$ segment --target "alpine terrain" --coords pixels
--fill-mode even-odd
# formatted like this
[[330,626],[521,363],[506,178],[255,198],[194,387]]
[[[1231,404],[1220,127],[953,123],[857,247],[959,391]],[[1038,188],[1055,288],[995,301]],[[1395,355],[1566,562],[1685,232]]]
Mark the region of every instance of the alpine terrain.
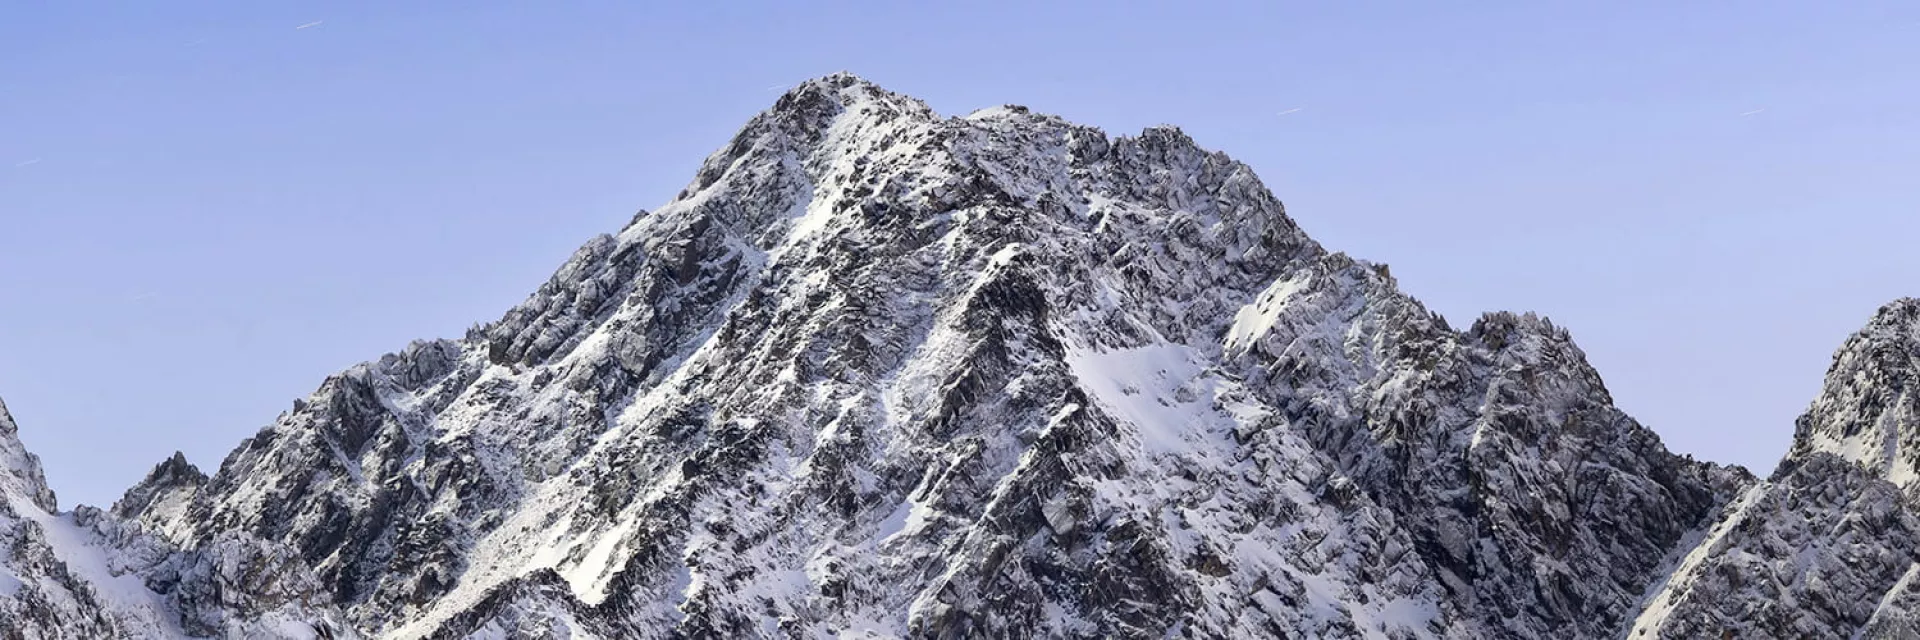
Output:
[[0,638],[820,638],[1487,638],[1912,637],[1920,620],[1920,301],[1891,304],[1846,345],[1773,478],[1676,455],[1619,408],[1566,330],[1531,314],[1489,313],[1458,329],[1399,290],[1387,269],[1326,250],[1304,234],[1248,168],[1166,126],[1121,138],[1012,105],[953,118],[842,73],[800,84],[747,124],[673,201],[584,246],[525,302],[457,340],[424,341],[335,375],[206,473],[175,455],[108,509],[60,506],[0,409]]

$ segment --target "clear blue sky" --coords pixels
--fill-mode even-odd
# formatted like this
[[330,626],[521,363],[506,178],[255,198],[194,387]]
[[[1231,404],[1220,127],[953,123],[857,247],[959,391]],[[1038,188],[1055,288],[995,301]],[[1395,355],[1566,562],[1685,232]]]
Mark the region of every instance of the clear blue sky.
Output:
[[15,1],[0,9],[0,389],[67,504],[106,504],[175,448],[206,469],[332,372],[424,337],[454,336],[521,300],[579,243],[671,198],[705,156],[792,82],[847,69],[955,115],[1001,103],[1019,103],[1121,134],[1168,122],[1254,166],[1306,229],[1330,247],[1393,266],[1404,287],[1463,327],[1484,309],[1536,310],[1571,328],[1622,404],[1681,452],[1769,469],[1842,339],[1884,301],[1920,291],[1920,6],[1910,2],[1299,2],[1113,7],[1106,3],[917,3],[353,2],[311,3]]

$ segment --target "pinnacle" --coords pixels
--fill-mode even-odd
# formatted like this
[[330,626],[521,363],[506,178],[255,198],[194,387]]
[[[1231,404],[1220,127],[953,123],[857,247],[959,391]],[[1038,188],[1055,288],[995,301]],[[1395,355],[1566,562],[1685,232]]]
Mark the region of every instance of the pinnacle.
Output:
[[8,409],[3,399],[0,399],[0,434],[7,434],[17,432],[17,426]]
[[173,455],[156,467],[150,475],[157,476],[163,475],[184,477],[202,476],[201,472],[189,462],[182,452],[176,451]]
[[[53,492],[47,487],[37,456],[26,450],[18,438],[18,427],[4,403],[0,401],[0,494],[17,492],[32,503],[49,512],[58,510]],[[6,496],[0,495],[0,500],[4,500]]]

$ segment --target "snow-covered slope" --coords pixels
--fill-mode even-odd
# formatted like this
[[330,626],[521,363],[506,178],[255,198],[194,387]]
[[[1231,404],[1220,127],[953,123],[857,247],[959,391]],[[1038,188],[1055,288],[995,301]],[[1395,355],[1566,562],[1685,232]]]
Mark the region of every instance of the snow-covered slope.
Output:
[[[1325,250],[1302,232],[1248,168],[1164,126],[1123,138],[1012,106],[946,119],[914,100],[841,73],[797,86],[712,155],[677,199],[584,246],[525,302],[459,340],[426,341],[331,377],[206,476],[178,457],[164,462],[110,510],[59,515],[39,482],[8,489],[48,518],[101,533],[48,557],[111,557],[146,548],[130,602],[64,607],[150,622],[132,635],[273,635],[276,623],[395,638],[936,637],[1620,637],[1647,605],[1674,612],[1699,599],[1654,596],[1705,565],[1689,551],[1729,540],[1714,518],[1761,503],[1748,473],[1667,453],[1654,434],[1621,413],[1566,331],[1530,314],[1489,313],[1461,332],[1400,291],[1386,269]],[[1892,593],[1876,619],[1897,625],[1907,597]]]

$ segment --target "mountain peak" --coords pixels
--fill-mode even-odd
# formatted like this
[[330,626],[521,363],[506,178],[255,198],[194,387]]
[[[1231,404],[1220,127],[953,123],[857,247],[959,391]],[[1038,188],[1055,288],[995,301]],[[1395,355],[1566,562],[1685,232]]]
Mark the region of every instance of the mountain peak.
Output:
[[846,92],[850,90],[856,93],[872,94],[877,93],[890,93],[875,83],[848,71],[839,71],[833,73],[804,80],[791,89],[788,93],[825,92]]
[[5,503],[16,499],[25,500],[49,513],[57,511],[57,499],[46,483],[38,457],[27,450],[19,439],[17,425],[3,401],[0,401],[0,498],[0,509],[4,508]]
[[[736,133],[727,145],[708,156],[689,186],[676,195],[673,205],[697,199],[699,195],[722,181],[731,171],[750,175],[743,179],[756,187],[771,187],[784,190],[808,180],[800,168],[815,152],[837,139],[846,142],[853,132],[871,133],[880,128],[897,134],[913,125],[935,123],[939,116],[919,99],[892,92],[850,73],[841,72],[801,82],[781,95],[772,106],[756,115]],[[636,217],[636,223],[662,213],[656,210],[653,216]]]
[[[830,116],[846,110],[859,111],[862,105],[876,105],[885,110],[920,112],[932,116],[932,110],[919,99],[890,91],[868,80],[847,72],[839,72],[803,81],[787,91],[762,115],[778,117],[795,114],[818,115],[824,112]],[[747,128],[753,128],[751,122]]]
[[1920,484],[1920,423],[1920,361],[1920,299],[1903,298],[1882,306],[1862,329],[1853,334],[1836,353],[1818,398],[1798,421],[1793,447],[1781,465],[1783,474],[1805,456],[1821,452],[1833,454],[1878,472],[1882,477],[1910,490]]
[[187,460],[183,453],[175,452],[172,456],[158,464],[136,488],[146,487],[167,488],[186,486],[196,486],[207,481],[207,476]]
[[1916,332],[1916,327],[1920,327],[1920,298],[1903,297],[1883,305],[1868,323],[1868,329],[1873,329],[1893,331],[1904,331],[1910,339]]
[[189,462],[182,452],[175,452],[172,456],[155,466],[146,477],[125,492],[109,511],[116,517],[154,524],[156,529],[165,529],[164,523],[181,518],[192,498],[208,480],[208,476]]

